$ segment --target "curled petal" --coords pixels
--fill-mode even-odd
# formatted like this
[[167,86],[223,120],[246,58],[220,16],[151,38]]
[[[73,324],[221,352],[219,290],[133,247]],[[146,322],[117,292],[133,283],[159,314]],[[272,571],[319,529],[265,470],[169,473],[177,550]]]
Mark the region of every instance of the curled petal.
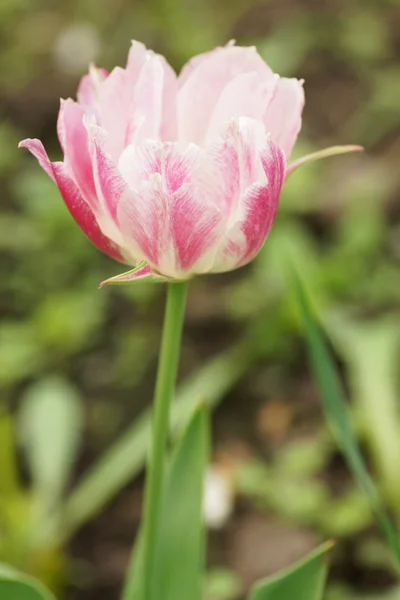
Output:
[[19,146],[24,147],[32,152],[48,175],[56,182],[67,207],[70,213],[85,234],[99,249],[112,258],[121,262],[125,262],[124,256],[120,248],[119,248],[101,232],[98,225],[95,217],[91,209],[82,196],[74,181],[69,174],[66,165],[60,162],[51,163],[45,150],[42,144],[39,140],[32,140],[28,139],[20,142]]
[[345,145],[343,146],[335,146],[324,149],[304,156],[290,164],[287,169],[286,176],[287,177],[303,164],[332,156],[353,152],[363,151],[365,149],[361,146],[355,145]]
[[302,124],[302,113],[304,105],[304,91],[302,82],[296,79],[280,78],[276,85],[275,92],[266,112],[264,118],[264,122],[267,132],[271,133],[273,141],[284,151],[287,158],[289,157],[296,140]]
[[53,171],[52,164],[49,159],[46,151],[42,143],[39,139],[32,139],[28,138],[20,142],[18,145],[19,148],[25,148],[29,150],[35,157],[38,161],[40,165],[51,178],[55,181],[55,177]]

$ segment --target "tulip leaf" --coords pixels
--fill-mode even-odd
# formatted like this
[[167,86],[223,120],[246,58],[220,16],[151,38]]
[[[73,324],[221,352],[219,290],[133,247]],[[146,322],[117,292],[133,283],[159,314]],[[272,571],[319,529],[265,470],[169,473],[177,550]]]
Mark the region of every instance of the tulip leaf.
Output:
[[187,600],[201,600],[202,591],[204,543],[204,522],[202,513],[205,475],[209,454],[209,423],[207,409],[202,405],[196,409],[186,429],[174,449],[167,474],[164,494],[156,572],[152,596],[153,600]]
[[100,283],[99,288],[101,288],[106,285],[113,284],[115,285],[120,284],[124,284],[135,283],[143,280],[157,282],[165,282],[170,281],[168,278],[160,275],[151,270],[150,266],[145,262],[143,261],[135,268],[121,274],[112,277],[105,280]]
[[55,600],[54,596],[40,583],[31,577],[18,572],[18,571],[6,565],[0,564],[0,598],[3,600]]
[[325,586],[328,564],[326,556],[327,552],[333,547],[333,542],[327,542],[319,547],[313,552],[290,568],[284,571],[257,583],[253,588],[248,599],[250,600],[321,600]]
[[332,356],[326,343],[319,324],[316,319],[311,308],[308,298],[298,277],[294,276],[294,289],[297,302],[304,326],[311,366],[320,394],[325,414],[333,434],[336,439],[359,486],[369,500],[377,520],[388,542],[398,566],[400,568],[400,538],[388,515],[380,494],[367,470],[352,423],[340,379]]
[[[205,405],[198,406],[173,450],[168,466],[163,495],[161,522],[159,534],[159,541],[154,580],[151,595],[152,600],[187,600],[201,600],[202,594],[204,545],[204,522],[202,513],[205,473],[209,455],[209,424],[208,415]],[[141,559],[143,530],[138,536],[122,600],[141,600],[143,596],[142,591],[142,578]]]
[[320,159],[351,152],[355,152],[362,151],[363,147],[356,145],[346,145],[342,146],[335,146],[324,149],[304,156],[300,158],[287,166],[286,177],[287,177],[297,169],[305,163],[315,161]]

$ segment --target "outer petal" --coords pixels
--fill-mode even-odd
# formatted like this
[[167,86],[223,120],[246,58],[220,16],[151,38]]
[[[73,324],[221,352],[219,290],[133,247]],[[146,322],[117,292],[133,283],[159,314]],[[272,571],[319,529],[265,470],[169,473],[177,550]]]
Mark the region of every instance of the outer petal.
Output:
[[55,181],[55,178],[53,170],[52,164],[49,159],[46,151],[42,143],[39,139],[33,139],[29,138],[20,142],[18,145],[19,148],[25,148],[29,150],[35,157],[38,161],[40,165],[51,178]]
[[93,177],[92,161],[89,149],[89,143],[88,134],[84,124],[83,119],[85,114],[83,108],[78,104],[70,99],[61,102],[57,126],[60,143],[64,152],[64,161],[69,173],[70,173],[84,198],[91,208],[95,210],[97,206],[96,194]]
[[42,167],[46,172],[57,184],[67,207],[73,218],[90,240],[102,251],[117,261],[126,262],[121,250],[111,240],[104,236],[100,230],[95,217],[89,206],[83,198],[78,188],[68,173],[66,166],[60,162],[51,163],[41,142],[35,139],[32,140],[28,139],[20,142],[19,146],[24,147],[31,151],[38,160]]
[[273,140],[285,153],[287,158],[289,157],[298,135],[301,128],[302,118],[301,118],[305,100],[302,82],[296,79],[280,78],[277,84],[275,93],[269,105],[264,117],[264,122],[267,132],[270,132]]
[[256,72],[265,81],[269,78],[273,78],[273,73],[261,58],[254,47],[242,48],[233,46],[225,48],[211,54],[203,60],[198,62],[178,92],[178,130],[179,140],[184,143],[193,142],[201,144],[210,121],[214,108],[226,85],[236,77],[245,73]]
[[283,184],[285,172],[285,155],[271,139],[267,139],[261,124],[249,119],[240,119],[231,125],[226,134],[226,141],[220,152],[221,156],[220,160],[221,164],[229,157],[230,169],[225,169],[226,188],[233,195],[229,207],[229,215],[226,232],[220,242],[211,271],[216,272],[227,271],[243,265],[252,260],[262,246],[275,218],[280,192]]

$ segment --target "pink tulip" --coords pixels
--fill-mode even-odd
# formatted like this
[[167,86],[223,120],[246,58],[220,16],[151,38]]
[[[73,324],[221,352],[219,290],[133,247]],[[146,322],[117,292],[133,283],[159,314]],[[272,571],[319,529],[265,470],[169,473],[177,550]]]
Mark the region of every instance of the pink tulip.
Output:
[[50,162],[42,143],[36,139],[26,139],[19,144],[34,154],[45,171],[56,183],[73,218],[96,246],[111,257],[137,267],[112,281],[128,281],[144,277],[152,277],[182,280],[199,273],[228,271],[246,264],[259,252],[273,224],[286,171],[286,162],[300,130],[304,96],[302,83],[295,79],[278,78],[253,48],[243,48],[230,45],[196,57],[185,66],[178,77],[162,56],[153,53],[140,43],[133,42],[125,69],[117,67],[110,73],[93,67],[80,83],[76,102],[70,99],[61,102],[58,120],[58,136],[64,155],[64,162]]

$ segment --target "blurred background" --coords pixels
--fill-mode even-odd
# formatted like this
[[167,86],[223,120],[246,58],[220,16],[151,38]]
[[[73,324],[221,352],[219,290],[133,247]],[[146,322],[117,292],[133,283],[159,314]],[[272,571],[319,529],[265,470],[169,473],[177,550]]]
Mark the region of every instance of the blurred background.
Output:
[[217,406],[213,419],[213,462],[207,481],[206,516],[210,531],[209,569],[205,600],[241,600],[254,580],[289,565],[328,537],[337,538],[326,600],[400,599],[389,557],[364,498],[355,486],[324,422],[317,392],[311,377],[294,303],[284,277],[284,261],[289,255],[299,270],[327,327],[346,385],[354,421],[369,465],[398,524],[400,520],[399,312],[400,302],[400,102],[400,3],[396,0],[125,0],[70,0],[62,4],[47,0],[2,0],[0,4],[0,155],[1,204],[0,223],[0,283],[0,559],[40,577],[66,600],[116,600],[141,512],[143,434],[148,422],[135,419],[151,400],[163,311],[164,286],[147,284],[98,290],[98,282],[119,272],[119,266],[95,250],[71,219],[55,186],[26,151],[16,149],[23,137],[40,137],[53,160],[61,157],[55,130],[60,97],[74,97],[77,84],[90,61],[109,69],[124,63],[132,38],[165,55],[178,71],[189,57],[235,38],[240,45],[253,45],[278,74],[305,78],[306,108],[296,156],[336,144],[364,144],[365,153],[333,158],[303,167],[291,177],[283,192],[277,221],[266,246],[253,264],[233,274],[200,278],[191,283],[180,375],[182,398],[210,395]]

